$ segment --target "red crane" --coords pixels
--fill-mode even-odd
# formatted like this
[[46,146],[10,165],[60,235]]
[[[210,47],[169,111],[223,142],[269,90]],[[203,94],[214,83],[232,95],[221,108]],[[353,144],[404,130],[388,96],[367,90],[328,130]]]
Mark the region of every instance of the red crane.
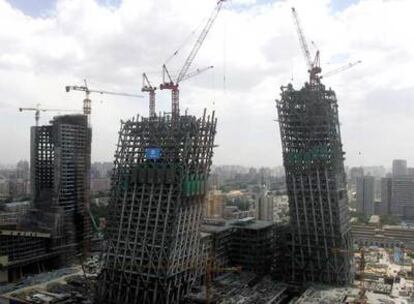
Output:
[[[189,78],[187,73],[197,54],[201,47],[217,16],[221,9],[224,2],[229,0],[218,0],[217,4],[196,42],[193,47],[184,64],[178,74],[175,80],[173,80],[165,64],[164,64],[162,68],[163,72],[163,82],[160,86],[160,90],[167,89],[171,90],[172,102],[172,117],[179,117],[179,83],[185,79]],[[198,75],[200,73],[204,71],[209,68],[201,69],[195,72],[192,76]]]
[[312,61],[308,44],[305,37],[301,24],[299,17],[294,7],[292,7],[292,13],[295,23],[301,47],[308,66],[308,71],[310,75],[310,84],[314,84],[319,81],[320,77],[317,75],[321,73],[320,60],[320,53],[318,49],[316,52],[315,57]]
[[[294,7],[292,7],[292,14],[295,22],[296,28],[298,34],[301,47],[308,66],[308,71],[310,75],[310,84],[314,84],[319,82],[322,77],[328,77],[338,73],[349,69],[362,62],[361,61],[353,62],[332,71],[330,71],[321,76],[319,75],[322,71],[320,64],[320,53],[318,49],[316,52],[315,57],[312,61],[310,50],[303,31],[299,17]],[[311,43],[316,46],[314,42]]]

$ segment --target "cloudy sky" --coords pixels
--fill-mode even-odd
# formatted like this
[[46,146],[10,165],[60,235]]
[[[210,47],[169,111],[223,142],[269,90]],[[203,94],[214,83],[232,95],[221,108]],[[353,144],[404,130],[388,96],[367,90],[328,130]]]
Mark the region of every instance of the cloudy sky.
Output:
[[[390,165],[393,158],[405,158],[411,161],[414,148],[414,86],[412,74],[414,70],[414,17],[414,0],[233,0],[225,5],[193,64],[192,70],[214,64],[215,68],[181,84],[181,110],[188,108],[189,113],[199,115],[203,108],[215,109],[219,120],[214,164],[240,164],[250,166],[276,166],[282,164],[280,139],[274,100],[278,98],[281,86],[291,82],[298,88],[307,78],[305,61],[301,52],[290,9],[294,5],[299,13],[308,41],[314,41],[320,50],[322,67],[326,73],[350,62],[362,60],[362,64],[324,80],[325,84],[335,89],[339,101],[341,126],[347,165]],[[178,48],[180,53],[167,62],[172,73],[178,71],[190,49],[203,23],[214,7],[214,0],[0,0],[0,163],[10,163],[29,158],[29,132],[35,116],[30,112],[18,112],[18,107],[40,104],[44,107],[81,110],[83,96],[81,92],[64,93],[64,85],[80,85],[86,77],[91,88],[133,93],[140,93],[142,72],[148,72],[151,81],[157,85],[161,82],[161,66]],[[105,95],[92,95],[93,161],[112,161],[120,119],[125,120],[136,114],[147,115],[147,100]],[[170,111],[170,96],[168,91],[160,91],[157,96],[157,111]],[[40,123],[47,123],[55,113],[43,113]]]

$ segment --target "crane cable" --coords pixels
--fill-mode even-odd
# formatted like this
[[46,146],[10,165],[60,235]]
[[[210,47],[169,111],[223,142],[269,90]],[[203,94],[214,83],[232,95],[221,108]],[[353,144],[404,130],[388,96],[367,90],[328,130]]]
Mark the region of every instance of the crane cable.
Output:
[[167,65],[175,56],[179,54],[179,53],[189,41],[198,31],[205,22],[207,18],[204,18],[191,32],[184,40],[174,52],[165,60],[164,64]]

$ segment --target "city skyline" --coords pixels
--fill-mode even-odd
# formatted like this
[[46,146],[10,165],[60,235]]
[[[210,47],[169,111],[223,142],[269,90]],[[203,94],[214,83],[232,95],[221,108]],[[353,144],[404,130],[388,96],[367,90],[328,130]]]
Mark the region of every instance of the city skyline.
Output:
[[[341,1],[255,1],[237,0],[225,6],[193,68],[215,65],[214,69],[182,85],[183,110],[188,107],[191,114],[199,115],[204,107],[215,108],[218,120],[217,149],[213,162],[217,165],[235,163],[234,151],[237,151],[237,163],[248,166],[281,166],[280,136],[275,131],[274,99],[280,86],[292,79],[297,89],[307,76],[305,64],[301,54],[289,9],[293,5],[302,13],[306,35],[320,47],[323,71],[329,71],[345,64],[359,60],[364,62],[351,70],[324,79],[324,83],[335,88],[341,110],[341,125],[347,166],[389,164],[395,158],[409,159],[408,151],[412,150],[414,144],[406,139],[411,128],[410,117],[414,111],[410,102],[413,91],[409,75],[414,60],[410,56],[410,41],[399,29],[409,27],[412,21],[408,14],[414,6],[412,2],[349,1],[347,6]],[[12,163],[28,157],[30,127],[34,121],[32,114],[17,112],[18,106],[32,106],[38,103],[47,106],[80,110],[84,96],[79,92],[64,93],[64,85],[82,84],[83,79],[87,78],[91,87],[137,93],[140,88],[140,73],[147,72],[156,86],[160,81],[161,65],[208,13],[215,1],[202,0],[195,3],[184,1],[141,1],[138,7],[135,1],[45,1],[43,5],[1,0],[0,18],[4,25],[0,31],[1,50],[0,70],[3,99],[0,106],[4,116],[0,133],[4,146],[12,146],[16,149],[2,149],[0,156],[2,163]],[[95,130],[91,160],[112,161],[116,143],[119,120],[129,118],[136,113],[147,115],[147,101],[96,95],[92,95],[92,126]],[[157,109],[163,111],[169,108],[169,93],[157,91],[158,100]],[[182,61],[182,57],[171,60],[171,69],[175,71]],[[41,124],[49,121],[55,113],[42,113]],[[160,38],[171,48],[160,48],[154,42]],[[387,145],[380,148],[378,144],[385,141]],[[177,28],[173,33],[167,32],[169,28]],[[399,52],[389,52],[391,47]],[[183,54],[189,49],[184,47]]]

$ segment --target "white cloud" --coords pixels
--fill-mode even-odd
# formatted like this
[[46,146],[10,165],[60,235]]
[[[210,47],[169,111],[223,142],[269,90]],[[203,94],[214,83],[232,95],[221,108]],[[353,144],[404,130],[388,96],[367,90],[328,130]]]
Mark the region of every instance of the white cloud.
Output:
[[[343,139],[348,165],[360,165],[364,154],[364,163],[389,165],[392,159],[398,157],[409,158],[414,144],[410,137],[414,110],[411,102],[414,92],[411,75],[414,67],[413,44],[413,19],[409,14],[414,10],[414,2],[409,0],[390,1],[364,0],[342,11],[333,11],[328,0],[296,0],[267,3],[251,0],[235,0],[225,5],[193,65],[193,69],[212,65],[216,68],[182,84],[181,99],[182,110],[188,107],[191,113],[199,114],[204,107],[215,108],[219,121],[215,162],[271,166],[281,164],[281,150],[278,126],[273,120],[277,116],[274,101],[279,95],[279,87],[292,80],[297,88],[307,79],[305,63],[299,45],[289,7],[294,5],[300,15],[308,40],[314,40],[320,49],[324,71],[328,71],[348,62],[361,59],[363,63],[353,69],[326,79],[325,83],[335,89],[339,100]],[[101,6],[92,0],[58,0],[56,11],[43,18],[32,18],[13,8],[4,0],[0,0],[0,114],[1,162],[12,162],[29,157],[29,127],[33,122],[32,113],[18,113],[17,108],[21,106],[31,106],[39,102],[46,106],[81,109],[83,96],[80,92],[64,93],[64,85],[79,84],[87,77],[91,87],[129,92],[140,92],[141,72],[148,71],[154,85],[161,81],[161,65],[210,13],[215,4],[214,0],[124,0],[118,8]],[[127,119],[135,113],[147,115],[147,101],[117,97],[92,95],[93,153],[93,160],[112,160],[120,119]],[[170,70],[177,72],[189,50],[188,43],[176,58],[168,63]],[[157,111],[168,111],[170,106],[169,93],[158,92]],[[53,114],[45,113],[41,122],[46,123]],[[194,34],[189,41],[194,41]]]

